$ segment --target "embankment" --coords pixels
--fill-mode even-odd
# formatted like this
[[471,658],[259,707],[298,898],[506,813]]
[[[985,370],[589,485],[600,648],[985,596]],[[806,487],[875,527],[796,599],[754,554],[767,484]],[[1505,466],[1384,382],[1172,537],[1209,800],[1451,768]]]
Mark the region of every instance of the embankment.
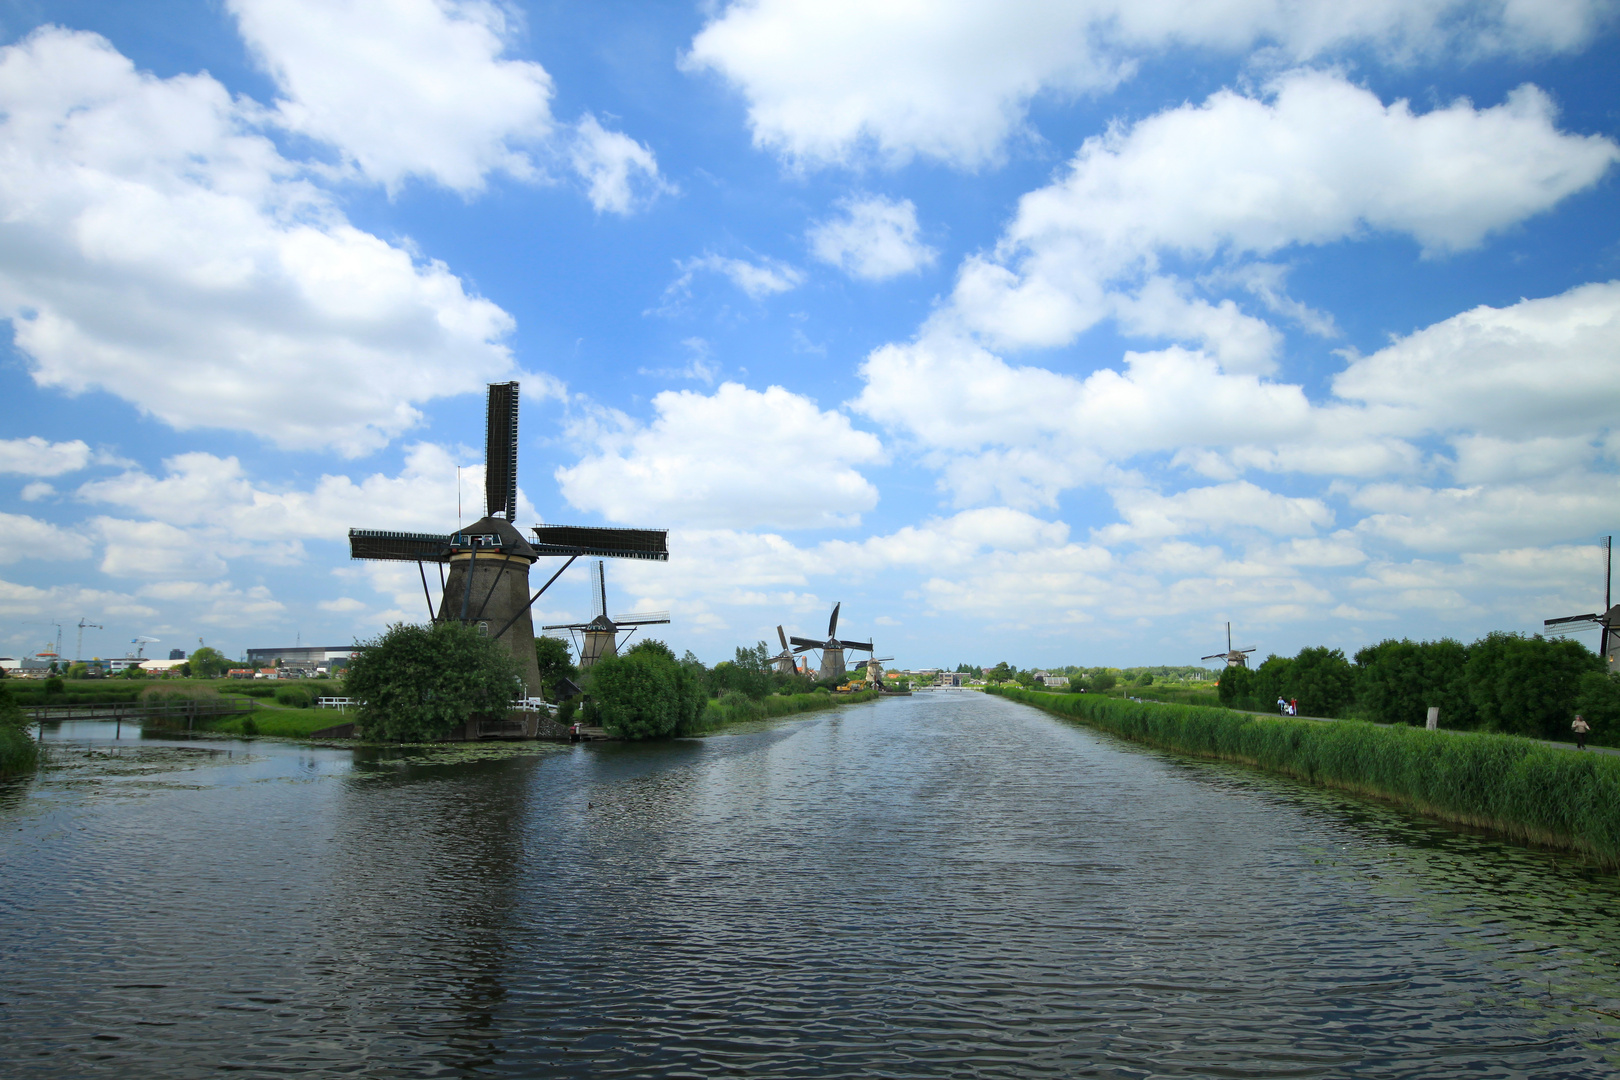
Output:
[[873,700],[880,696],[875,689],[847,694],[812,693],[789,695],[770,695],[760,699],[752,699],[740,694],[730,694],[708,701],[696,729],[685,734],[699,734],[713,731],[732,724],[831,708],[842,705]]
[[1386,799],[1447,821],[1485,828],[1522,840],[1584,852],[1607,867],[1620,867],[1620,757],[1543,746],[1521,737],[1440,731],[1353,721],[1325,722],[1256,716],[1219,708],[1131,702],[1089,695],[1057,695],[994,687],[989,692],[1085,723],[1138,742],[1200,756],[1249,764],[1321,785]]

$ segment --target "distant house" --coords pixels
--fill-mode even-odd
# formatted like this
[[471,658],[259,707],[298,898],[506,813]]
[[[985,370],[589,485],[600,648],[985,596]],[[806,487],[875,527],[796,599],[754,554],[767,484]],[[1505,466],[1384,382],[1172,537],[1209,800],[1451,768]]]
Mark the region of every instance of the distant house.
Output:
[[1069,684],[1069,677],[1060,675],[1055,675],[1045,672],[1036,672],[1033,679],[1037,684],[1049,689],[1066,688]]

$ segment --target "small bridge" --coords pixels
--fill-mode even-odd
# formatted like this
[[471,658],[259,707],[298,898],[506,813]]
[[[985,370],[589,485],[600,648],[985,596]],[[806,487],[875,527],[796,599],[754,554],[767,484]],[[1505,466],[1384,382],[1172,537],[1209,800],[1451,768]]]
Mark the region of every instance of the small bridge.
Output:
[[41,723],[90,720],[133,721],[152,723],[156,726],[192,728],[198,720],[206,720],[251,713],[256,707],[253,702],[233,699],[182,699],[157,702],[123,702],[26,707],[23,711],[30,721]]

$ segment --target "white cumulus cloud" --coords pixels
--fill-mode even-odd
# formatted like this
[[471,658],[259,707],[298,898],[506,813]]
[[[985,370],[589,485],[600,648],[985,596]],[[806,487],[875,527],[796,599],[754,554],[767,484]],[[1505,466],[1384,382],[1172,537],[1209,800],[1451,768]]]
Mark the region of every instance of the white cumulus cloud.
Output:
[[815,258],[839,268],[854,278],[879,281],[915,271],[934,262],[938,253],[920,241],[915,204],[910,200],[893,200],[878,195],[843,200],[838,204],[840,216],[818,223],[809,230],[808,237]]
[[575,432],[594,446],[576,465],[556,470],[563,496],[575,507],[621,522],[670,524],[706,528],[806,528],[853,524],[879,501],[877,490],[856,467],[881,462],[885,455],[878,437],[854,428],[843,414],[819,409],[810,399],[775,386],[761,392],[728,381],[710,396],[692,391],[665,391],[652,399],[657,416],[646,426],[614,413]]
[[0,439],[0,472],[35,477],[50,477],[84,469],[91,462],[91,450],[82,439],[52,443],[38,436],[15,439]]
[[1541,54],[1581,49],[1613,10],[1605,0],[1435,0],[1350,4],[1335,0],[1232,0],[1218,4],[1163,0],[1032,0],[1014,5],[986,0],[941,0],[925,5],[896,0],[738,0],[721,7],[693,40],[682,66],[720,75],[744,96],[755,143],[802,165],[859,164],[871,158],[894,165],[920,155],[968,169],[997,161],[1009,140],[1025,132],[1027,109],[1034,98],[1109,90],[1133,74],[1139,60],[1179,47],[1238,53],[1266,47],[1295,63],[1358,48],[1395,63],[1441,55]]
[[255,433],[288,448],[334,447],[352,455],[374,449],[418,422],[417,402],[476,390],[513,369],[504,339],[513,321],[492,302],[469,294],[448,268],[359,230],[255,126],[259,111],[206,75],[162,79],[140,72],[100,36],[46,28],[0,51],[0,136],[11,149],[0,162],[0,308],[37,383],[74,392],[104,388],[177,428],[222,427]]
[[393,189],[413,174],[463,192],[480,190],[488,172],[500,170],[525,179],[537,171],[528,150],[552,135],[552,78],[538,63],[503,58],[508,30],[503,6],[481,0],[228,0],[249,49],[275,81],[283,97],[275,104],[281,125],[338,148],[366,176]]
[[[1605,138],[1560,132],[1551,98],[1531,85],[1514,90],[1502,104],[1480,109],[1465,100],[1418,114],[1403,100],[1386,105],[1373,93],[1332,72],[1295,71],[1279,77],[1262,97],[1226,90],[1087,140],[1058,181],[1023,196],[1016,214],[992,253],[970,257],[961,268],[949,315],[990,342],[1010,347],[1060,345],[1113,313],[1127,332],[1204,343],[1219,353],[1230,349],[1242,370],[1266,370],[1266,331],[1238,312],[1201,306],[1153,280],[1164,258],[1241,261],[1299,245],[1320,245],[1375,232],[1410,235],[1431,254],[1466,249],[1596,183],[1620,157],[1620,146]],[[1272,290],[1269,305],[1285,301]]]

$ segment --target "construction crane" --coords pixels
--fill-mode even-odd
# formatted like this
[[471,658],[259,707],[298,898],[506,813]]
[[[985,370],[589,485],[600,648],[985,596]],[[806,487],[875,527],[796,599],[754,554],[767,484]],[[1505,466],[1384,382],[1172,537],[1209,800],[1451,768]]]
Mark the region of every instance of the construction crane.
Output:
[[143,636],[132,639],[131,644],[137,647],[136,659],[144,659],[144,645],[150,643],[155,643],[161,639],[157,639]]
[[83,656],[82,641],[83,639],[83,631],[87,628],[104,629],[104,626],[88,622],[82,615],[78,625],[78,632],[75,656],[75,662],[83,662]]

